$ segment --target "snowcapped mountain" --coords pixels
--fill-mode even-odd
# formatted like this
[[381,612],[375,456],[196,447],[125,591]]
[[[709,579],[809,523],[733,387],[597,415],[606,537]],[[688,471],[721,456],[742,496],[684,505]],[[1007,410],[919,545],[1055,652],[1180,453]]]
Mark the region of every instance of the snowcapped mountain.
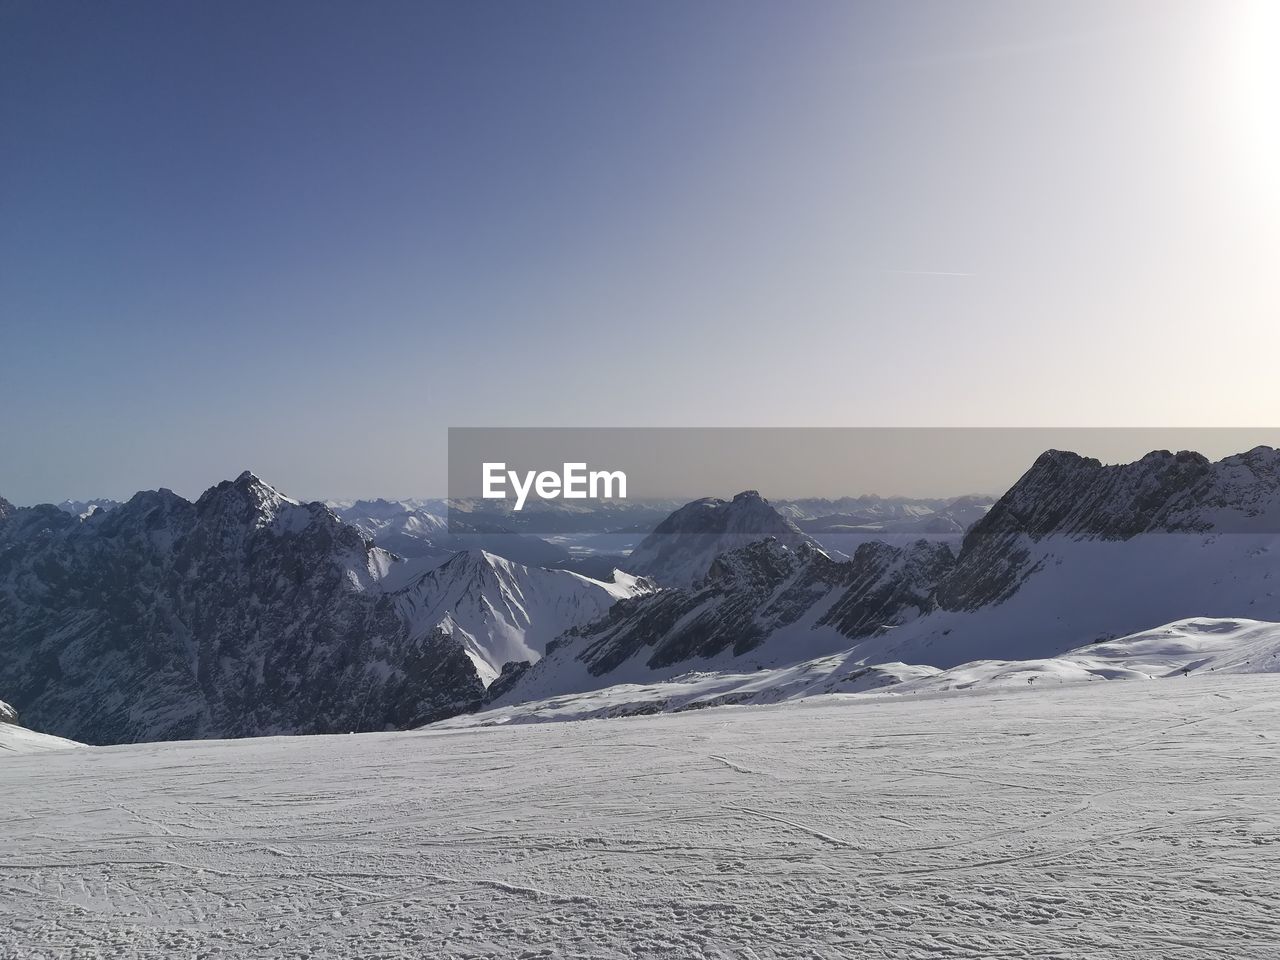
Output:
[[547,649],[547,657],[525,673],[496,702],[507,703],[623,683],[644,682],[678,675],[691,669],[739,671],[795,662],[849,648],[852,638],[872,634],[915,619],[933,609],[932,591],[955,563],[948,545],[919,541],[903,548],[882,543],[863,544],[848,561],[834,560],[804,540],[795,549],[773,538],[725,553],[713,561],[704,581],[693,587],[671,589],[619,603],[601,620],[570,632]]
[[465,552],[439,566],[431,559],[403,560],[380,548],[322,504],[293,501],[248,472],[212,488],[193,503],[165,490],[140,493],[116,509],[79,515],[49,505],[8,511],[0,523],[0,684],[37,727],[92,743],[402,728],[476,707],[506,660],[536,660],[549,639],[570,626],[600,617],[614,601],[651,588],[624,573],[608,584],[565,572],[528,568],[480,551]]
[[1084,644],[1136,632],[1158,624],[1199,616],[1280,619],[1280,451],[1261,447],[1214,463],[1197,453],[1154,452],[1130,464],[1107,465],[1070,453],[1047,451],[966,535],[954,569],[934,594],[938,609],[928,619],[868,640],[861,649],[868,659],[932,663],[944,667],[973,660],[1048,657]]
[[475,548],[456,554],[443,564],[425,572],[393,594],[398,610],[409,625],[411,637],[429,637],[439,633],[460,643],[486,686],[496,679],[506,662],[531,662],[540,659],[550,641],[572,627],[599,619],[616,601],[653,591],[649,582],[617,571],[613,582],[601,582],[567,571],[530,568]]
[[121,502],[111,499],[94,499],[90,500],[65,500],[57,504],[58,508],[83,519],[96,510],[109,510],[119,506]]
[[620,604],[609,615],[554,644],[546,659],[516,679],[495,703],[505,704],[609,686],[670,678],[691,669],[738,671],[791,663],[845,651],[858,664],[903,662],[945,668],[976,660],[1014,660],[1053,657],[1073,648],[1193,616],[1280,619],[1280,452],[1262,447],[1213,464],[1199,454],[1156,452],[1132,464],[1108,466],[1073,454],[1048,451],[966,536],[957,556],[944,543],[919,541],[907,547],[865,543],[848,562],[833,561],[810,548],[758,543],[720,557],[702,584]]
[[758,669],[750,672],[720,671],[691,671],[666,680],[615,684],[610,686],[534,700],[510,702],[502,697],[483,710],[433,723],[429,729],[452,729],[676,713],[713,707],[771,704],[823,695],[862,693],[881,690],[939,674],[936,668],[895,663],[870,666],[853,661],[848,655],[837,654],[779,667]]
[[794,549],[804,544],[819,550],[818,544],[800,530],[796,525],[779,514],[757,491],[749,490],[738,494],[730,501],[714,498],[701,499],[686,504],[662,521],[637,547],[628,557],[627,570],[646,576],[665,586],[688,586],[705,577],[713,561],[723,553],[772,536],[783,546]]
[[457,644],[411,636],[393,601],[380,584],[396,561],[319,503],[299,504],[247,473],[211,488],[194,504],[166,490],[140,493],[118,508],[82,519],[49,505],[15,511],[0,526],[0,686],[36,727],[80,740],[102,742],[380,729],[405,726],[468,708],[484,693],[470,661]]

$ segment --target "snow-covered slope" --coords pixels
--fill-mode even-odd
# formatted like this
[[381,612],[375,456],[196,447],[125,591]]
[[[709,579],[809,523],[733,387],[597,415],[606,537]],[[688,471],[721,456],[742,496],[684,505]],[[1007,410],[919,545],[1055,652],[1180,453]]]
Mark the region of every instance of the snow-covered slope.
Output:
[[939,671],[932,667],[901,664],[863,665],[846,655],[838,654],[781,667],[764,668],[748,673],[708,671],[686,673],[664,681],[620,684],[537,700],[510,703],[499,699],[500,705],[431,724],[431,729],[458,729],[522,723],[587,720],[675,712],[719,706],[769,704],[831,694],[849,694],[877,690],[936,675]]
[[1138,680],[1186,677],[1195,674],[1280,673],[1280,623],[1238,619],[1190,618],[1107,642],[1096,643],[1050,658],[1023,660],[982,660],[914,678],[893,691],[899,693],[956,689],[985,689],[1010,685],[1091,682],[1097,680]]
[[772,706],[723,708],[620,720],[407,733],[160,744],[58,752],[3,760],[1,957],[70,960],[74,957],[431,958],[557,958],[700,960],[1105,958],[1109,960],[1273,960],[1280,937],[1280,787],[1275,756],[1280,717],[1280,677],[1205,675],[1158,683],[1102,683],[904,697],[823,697]]
[[537,661],[544,653],[548,642],[573,627],[600,619],[616,601],[652,592],[651,583],[616,570],[613,582],[596,581],[568,571],[530,568],[477,549],[459,553],[443,564],[422,574],[393,595],[413,637],[430,637],[438,631],[462,644],[484,684],[490,684],[508,661]]
[[73,741],[32,731],[20,725],[17,711],[7,703],[0,701],[0,759],[16,754],[26,754],[77,747],[82,745]]
[[705,577],[713,561],[721,554],[770,537],[793,550],[803,544],[817,548],[818,544],[780,514],[756,491],[750,490],[737,494],[732,501],[707,498],[688,503],[674,512],[657,526],[628,557],[627,566],[628,571],[649,577],[664,586],[689,586]]
[[687,710],[730,704],[765,704],[837,693],[877,693],[899,695],[964,690],[979,691],[1111,680],[1147,680],[1213,674],[1280,673],[1280,623],[1233,619],[1191,618],[1108,642],[1093,644],[1050,658],[1023,660],[980,660],[944,670],[931,666],[894,663],[866,666],[856,650],[748,673],[727,670],[685,673],[664,681],[619,684],[541,699],[500,698],[489,709],[439,722],[436,726],[448,728],[615,717]]
[[868,661],[900,660],[950,666],[977,659],[1018,659],[1050,657],[1083,644],[1190,617],[1280,619],[1280,451],[1262,447],[1214,463],[1195,453],[1155,452],[1131,464],[1110,465],[1056,450],[1042,455],[1022,479],[966,535],[954,569],[935,591],[937,611],[917,622],[866,640],[860,650]]

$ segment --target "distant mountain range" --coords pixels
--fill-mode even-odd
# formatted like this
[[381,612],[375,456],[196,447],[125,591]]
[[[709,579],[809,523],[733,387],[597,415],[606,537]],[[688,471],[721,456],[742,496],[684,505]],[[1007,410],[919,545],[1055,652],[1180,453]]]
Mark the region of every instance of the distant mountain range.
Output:
[[972,660],[1047,657],[1086,644],[1192,616],[1280,619],[1280,451],[1259,448],[1215,463],[1198,454],[1157,452],[1131,464],[1111,466],[1073,454],[1049,451],[969,531],[955,553],[949,544],[922,540],[906,547],[866,543],[847,561],[837,561],[811,544],[777,539],[737,549],[719,558],[704,582],[619,604],[602,620],[570,632],[496,702],[506,704],[628,683],[668,679],[690,670],[758,670],[842,652],[865,665],[898,661],[946,668]]
[[[570,510],[577,533],[544,541],[477,510],[441,516],[442,503],[369,500],[331,506],[290,500],[250,473],[216,485],[193,503],[165,490],[140,493],[121,505],[104,500],[18,508],[0,499],[0,692],[37,729],[88,742],[376,730],[415,726],[485,707],[509,711],[520,704],[587,695],[620,684],[686,683],[689,674],[726,677],[757,673],[793,688],[811,676],[860,687],[913,682],[977,661],[1043,660],[1187,618],[1280,620],[1280,452],[1261,447],[1214,463],[1196,453],[1155,452],[1132,464],[1108,465],[1070,453],[1049,450],[993,505],[983,496],[932,501],[869,497],[771,504],[754,491],[682,504],[647,527],[650,507]],[[583,548],[625,519],[639,539],[628,556]],[[851,536],[848,557],[831,547],[830,536]],[[594,577],[571,569],[590,561]]]

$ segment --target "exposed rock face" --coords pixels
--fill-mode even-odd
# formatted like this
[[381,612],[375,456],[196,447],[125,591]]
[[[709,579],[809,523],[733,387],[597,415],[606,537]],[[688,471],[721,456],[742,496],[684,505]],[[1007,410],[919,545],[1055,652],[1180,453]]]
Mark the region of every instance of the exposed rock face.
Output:
[[1155,451],[1130,464],[1109,465],[1068,452],[1048,450],[966,535],[955,572],[939,589],[938,603],[949,610],[970,610],[1005,600],[1041,565],[1042,555],[1032,545],[1047,539],[1123,541],[1148,533],[1280,533],[1280,451],[1265,446],[1212,463],[1200,453]]
[[795,550],[803,544],[818,548],[817,543],[774,509],[756,490],[738,493],[732,501],[710,498],[694,501],[675,511],[638,545],[627,560],[627,570],[648,577],[665,586],[688,586],[705,578],[713,561],[722,554],[751,543],[773,537],[782,545]]
[[955,555],[947,544],[920,540],[904,548],[878,542],[866,543],[857,550],[848,565],[848,587],[819,622],[832,625],[845,637],[857,639],[929,612],[935,608],[934,594],[939,585],[950,575],[955,565]]
[[696,587],[671,589],[617,603],[602,620],[570,632],[548,648],[547,657],[512,684],[508,700],[550,695],[574,688],[576,674],[599,679],[587,685],[636,681],[682,669],[752,669],[740,657],[759,665],[793,662],[818,650],[827,651],[849,646],[852,640],[914,619],[933,608],[931,592],[954,561],[947,545],[920,541],[902,548],[876,542],[862,546],[851,560],[837,562],[804,541],[795,550],[773,538],[720,555],[712,564],[705,581]]
[[210,489],[194,504],[166,490],[141,493],[116,509],[80,519],[51,505],[15,511],[0,523],[0,687],[9,691],[27,721],[40,729],[88,742],[109,743],[143,740],[371,730],[412,726],[466,709],[480,700],[484,689],[462,647],[440,633],[413,636],[379,581],[394,561],[318,503],[298,504],[247,473]]
[[528,661],[509,661],[503,665],[499,675],[490,685],[486,691],[486,701],[489,702],[497,699],[510,691],[531,666]]

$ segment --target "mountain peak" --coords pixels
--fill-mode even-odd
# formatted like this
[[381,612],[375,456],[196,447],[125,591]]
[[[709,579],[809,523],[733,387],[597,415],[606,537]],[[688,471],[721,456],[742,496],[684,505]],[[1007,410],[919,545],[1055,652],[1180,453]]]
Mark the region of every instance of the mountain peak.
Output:
[[793,522],[782,515],[753,489],[737,494],[732,501],[710,498],[693,501],[673,512],[644,539],[630,556],[626,569],[630,572],[644,575],[666,585],[689,585],[705,576],[716,557],[725,552],[773,537],[778,541],[772,549],[783,547],[794,549],[811,540]]
[[[260,528],[284,523],[289,529],[300,529],[312,520],[312,511],[293,499],[285,496],[250,471],[244,471],[234,480],[224,480],[208,490],[197,500],[196,506],[202,515],[218,514],[234,525]],[[323,510],[333,516],[327,509],[317,504]]]

